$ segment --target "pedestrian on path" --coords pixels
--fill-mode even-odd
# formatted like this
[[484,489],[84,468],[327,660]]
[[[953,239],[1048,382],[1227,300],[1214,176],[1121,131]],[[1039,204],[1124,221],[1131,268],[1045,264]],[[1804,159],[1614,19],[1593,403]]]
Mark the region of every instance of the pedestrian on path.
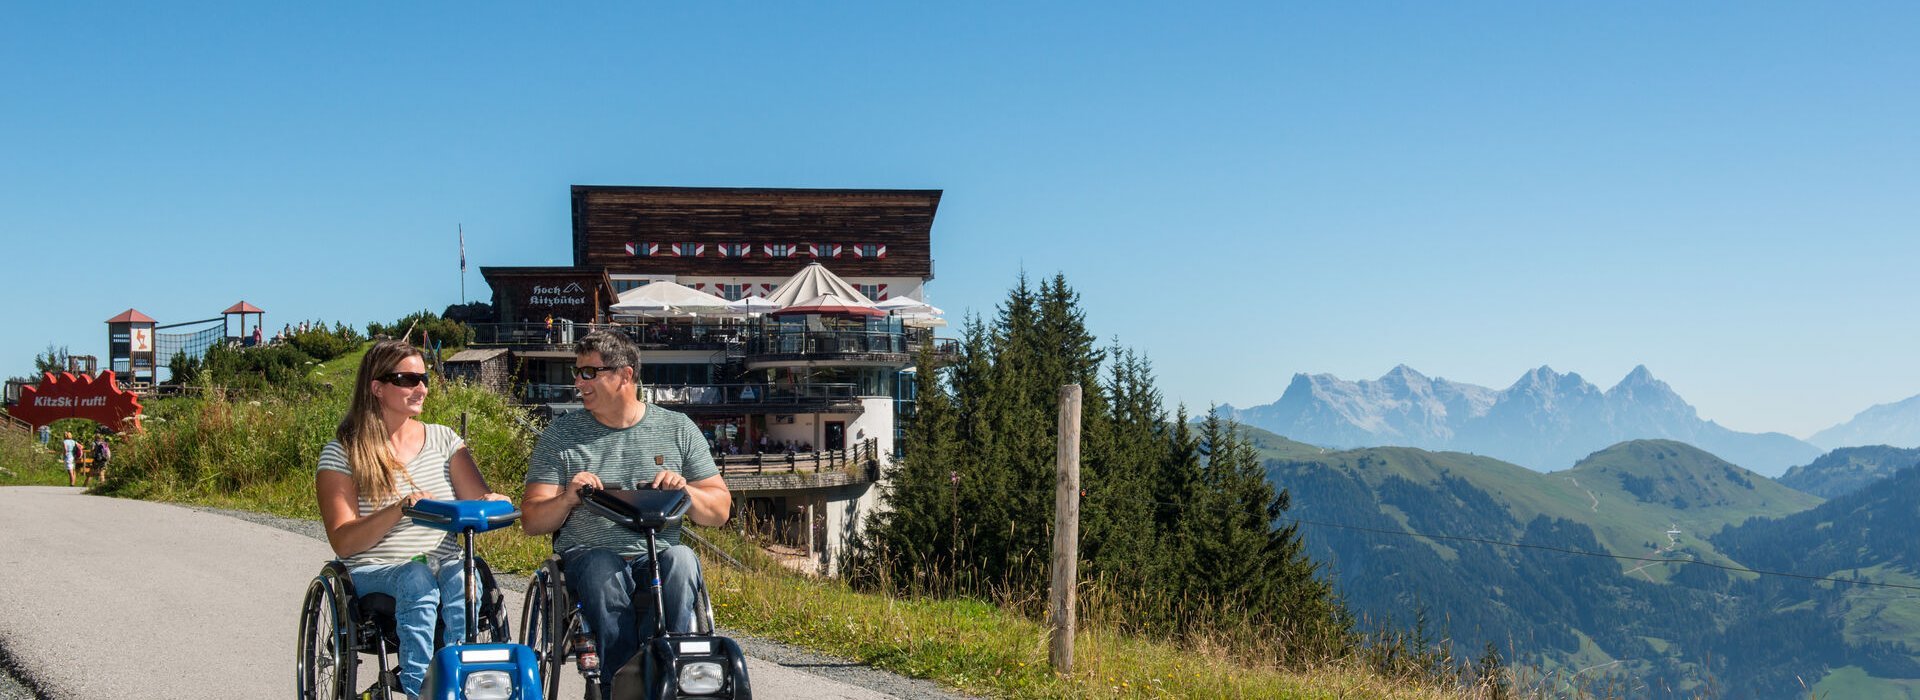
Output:
[[67,431],[62,444],[62,453],[69,480],[69,486],[76,486],[75,471],[80,452],[80,443],[73,438],[72,431]]

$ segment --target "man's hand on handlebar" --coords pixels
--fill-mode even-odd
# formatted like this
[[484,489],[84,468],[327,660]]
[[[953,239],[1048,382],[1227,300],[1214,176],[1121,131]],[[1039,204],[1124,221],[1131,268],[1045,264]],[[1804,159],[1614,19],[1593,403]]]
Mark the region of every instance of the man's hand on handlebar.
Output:
[[686,487],[687,482],[683,475],[673,471],[661,470],[651,483],[650,488],[662,490],[680,490]]
[[597,489],[604,487],[598,476],[592,472],[582,471],[572,477],[564,491],[566,497],[575,504],[579,503],[581,499],[581,491],[585,486]]

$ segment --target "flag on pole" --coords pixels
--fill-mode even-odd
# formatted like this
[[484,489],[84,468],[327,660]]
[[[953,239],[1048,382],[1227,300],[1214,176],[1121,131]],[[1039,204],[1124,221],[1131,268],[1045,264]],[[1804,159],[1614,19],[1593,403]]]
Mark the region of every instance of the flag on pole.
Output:
[[464,250],[464,239],[463,224],[459,228],[459,250],[460,270],[463,274],[467,268],[466,260]]

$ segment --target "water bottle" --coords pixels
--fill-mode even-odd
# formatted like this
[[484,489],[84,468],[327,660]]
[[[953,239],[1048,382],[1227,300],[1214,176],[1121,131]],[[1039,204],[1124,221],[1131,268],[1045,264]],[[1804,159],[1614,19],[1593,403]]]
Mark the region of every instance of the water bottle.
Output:
[[596,679],[599,675],[600,663],[595,644],[591,636],[581,631],[573,636],[572,645],[576,654],[577,667],[582,676],[589,679]]

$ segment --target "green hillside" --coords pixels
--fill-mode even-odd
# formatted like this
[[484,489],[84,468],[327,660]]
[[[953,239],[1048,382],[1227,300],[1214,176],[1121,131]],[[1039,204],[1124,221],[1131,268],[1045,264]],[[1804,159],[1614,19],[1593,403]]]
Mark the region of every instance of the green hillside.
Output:
[[[1487,457],[1455,452],[1431,452],[1414,448],[1384,447],[1331,452],[1267,434],[1278,440],[1268,459],[1312,462],[1347,473],[1377,489],[1394,476],[1421,485],[1433,485],[1446,476],[1459,478],[1496,499],[1519,524],[1542,516],[1569,520],[1592,528],[1601,545],[1614,554],[1646,556],[1692,553],[1715,563],[1732,564],[1704,539],[1724,527],[1755,517],[1778,517],[1812,508],[1823,499],[1787,488],[1684,443],[1663,440],[1629,441],[1597,452],[1567,471],[1543,473]],[[1664,580],[1672,567],[1664,564],[1637,572],[1654,580]],[[1666,533],[1675,526],[1682,532],[1678,548]],[[1640,568],[1641,562],[1620,562],[1623,570]]]
[[[1801,667],[1759,654],[1725,654],[1729,636],[1752,645],[1774,633],[1805,625],[1799,616],[1815,613],[1755,609],[1727,592],[1746,579],[1709,567],[1585,556],[1568,551],[1738,564],[1705,539],[1732,524],[1806,511],[1822,502],[1679,442],[1632,440],[1595,453],[1572,469],[1547,474],[1477,455],[1402,448],[1378,448],[1325,452],[1270,440],[1269,477],[1291,493],[1294,516],[1321,524],[1304,526],[1306,544],[1361,617],[1405,621],[1421,615],[1458,643],[1512,645],[1518,659],[1565,672],[1604,664],[1608,678],[1688,691],[1705,690],[1708,684],[1768,696],[1782,674],[1823,674],[1822,666]],[[1392,537],[1378,531],[1403,531],[1443,537]]]

